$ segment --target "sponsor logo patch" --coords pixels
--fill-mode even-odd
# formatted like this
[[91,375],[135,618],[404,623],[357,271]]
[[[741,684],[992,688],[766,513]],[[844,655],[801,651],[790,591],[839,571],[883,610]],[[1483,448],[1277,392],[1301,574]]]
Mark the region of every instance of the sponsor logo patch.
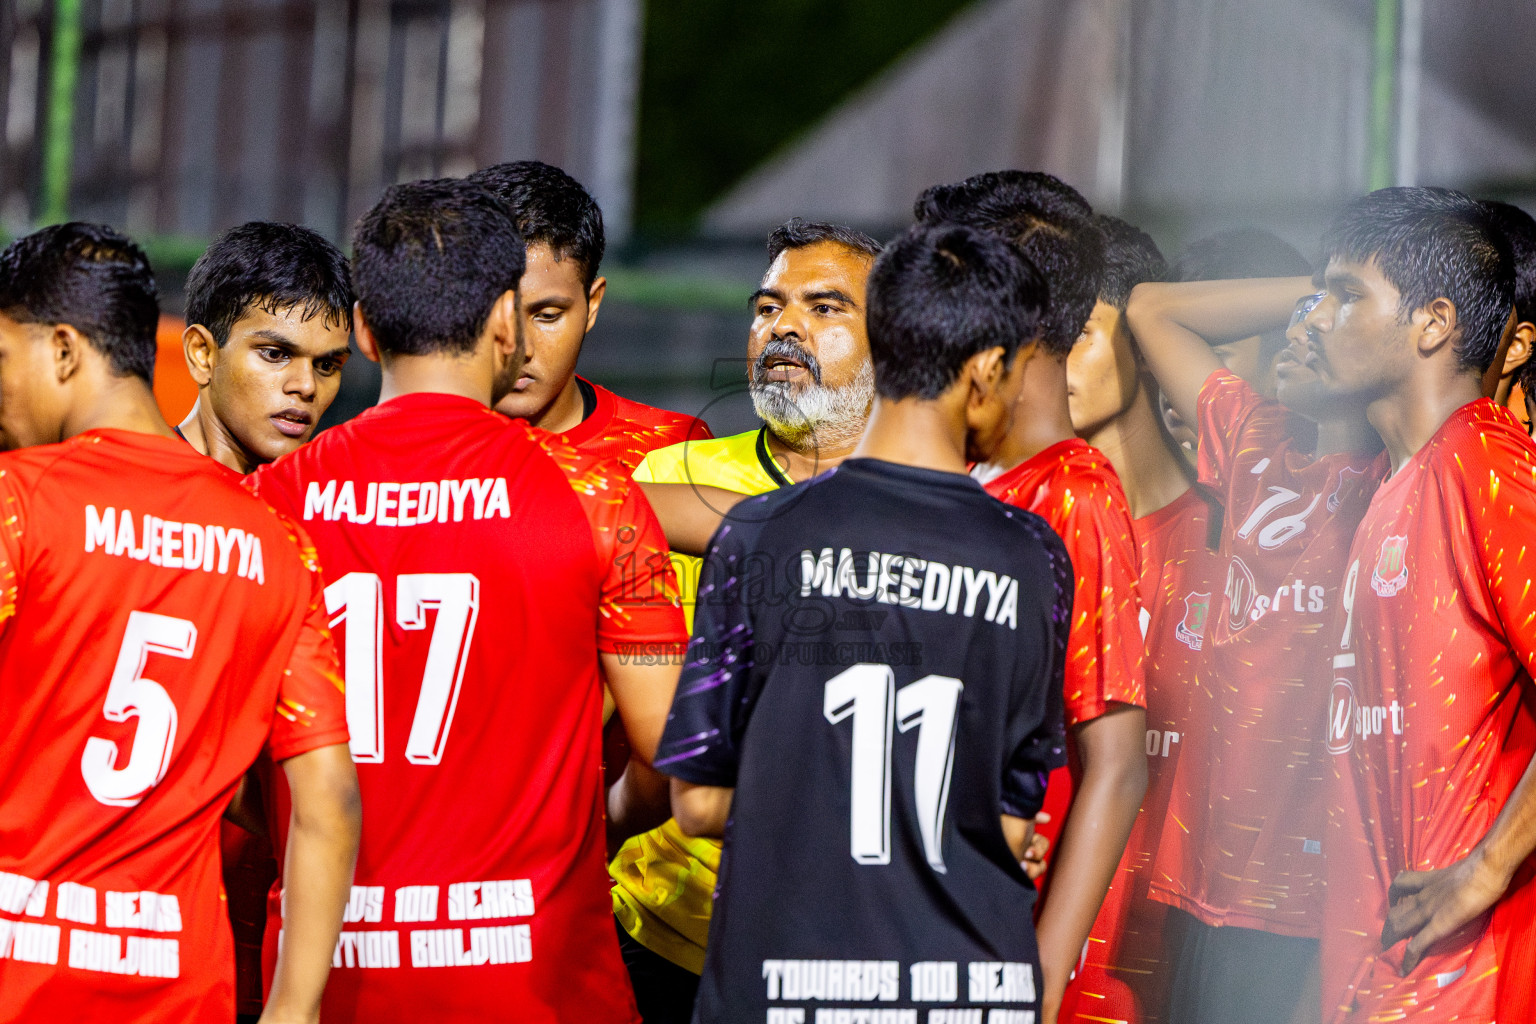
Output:
[[1330,691],[1326,749],[1329,754],[1337,755],[1349,752],[1353,746],[1356,714],[1356,698],[1352,684],[1347,679],[1335,678]]

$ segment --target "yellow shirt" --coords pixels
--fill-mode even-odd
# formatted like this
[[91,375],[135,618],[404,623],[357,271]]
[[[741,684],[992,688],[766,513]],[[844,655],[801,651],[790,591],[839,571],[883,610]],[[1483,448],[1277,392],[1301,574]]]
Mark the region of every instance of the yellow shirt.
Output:
[[[647,949],[695,973],[702,973],[712,902],[722,847],[716,839],[687,837],[671,819],[661,826],[627,841],[610,865],[614,914],[623,928]],[[637,481],[708,485],[747,494],[760,494],[791,483],[769,456],[763,429],[727,437],[682,443],[652,451],[632,474]],[[691,630],[701,559],[674,553],[672,557],[677,574],[684,612]]]

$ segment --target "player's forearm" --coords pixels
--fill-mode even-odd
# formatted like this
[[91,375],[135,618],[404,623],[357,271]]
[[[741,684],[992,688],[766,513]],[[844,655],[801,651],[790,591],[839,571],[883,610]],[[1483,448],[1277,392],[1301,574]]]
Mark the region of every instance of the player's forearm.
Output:
[[1482,868],[1506,890],[1518,868],[1536,852],[1536,759],[1532,759],[1495,821],[1473,852],[1480,860]]
[[600,655],[601,666],[632,752],[648,765],[652,761],[669,713],[681,668],[683,653],[680,646],[674,657],[667,659],[646,658],[642,661],[622,654],[605,652]]
[[293,802],[284,868],[283,935],[271,993],[261,1020],[266,1023],[318,1020],[320,1000],[327,980],[353,878],[361,821],[361,807],[355,770],[345,745],[308,752],[283,763]]
[[684,554],[702,556],[708,548],[709,541],[729,510],[746,496],[736,492],[704,485],[659,483],[637,481],[665,531],[670,549]]
[[697,837],[722,837],[729,818],[734,788],[697,785],[673,778],[671,782],[671,804],[672,816],[685,834]]
[[615,853],[625,839],[661,825],[671,815],[669,780],[639,759],[631,757],[622,776],[609,790],[607,798],[607,837],[610,854]]
[[1197,335],[1209,345],[1216,345],[1287,327],[1297,299],[1315,290],[1310,278],[1303,277],[1264,278],[1176,283],[1148,283],[1136,286],[1131,299],[1140,318],[1175,324]]
[[1147,771],[1144,749],[1145,713],[1141,708],[1122,705],[1106,715],[1077,727],[1076,738],[1083,769],[1051,866],[1050,890],[1038,920],[1037,937],[1048,997],[1060,995],[1086,941],[1119,862],[1146,789]]
[[1204,381],[1222,363],[1209,347],[1286,326],[1297,299],[1312,289],[1307,277],[1183,283],[1144,283],[1134,288],[1126,308],[1126,319],[1139,349],[1175,410],[1189,423],[1196,422],[1198,395]]

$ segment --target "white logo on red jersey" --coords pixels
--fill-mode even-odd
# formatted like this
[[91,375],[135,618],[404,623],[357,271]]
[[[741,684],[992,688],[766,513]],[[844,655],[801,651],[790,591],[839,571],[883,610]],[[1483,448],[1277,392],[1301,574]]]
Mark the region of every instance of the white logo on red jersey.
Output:
[[1202,650],[1208,619],[1212,592],[1199,593],[1191,592],[1184,598],[1185,606],[1185,615],[1176,627],[1176,638],[1194,651]]
[[1347,679],[1335,678],[1330,693],[1327,732],[1326,749],[1329,754],[1337,755],[1349,752],[1353,745],[1356,698],[1352,685]]
[[1227,616],[1229,629],[1234,632],[1242,630],[1249,622],[1249,612],[1253,604],[1256,593],[1256,585],[1252,574],[1240,557],[1233,556],[1230,563],[1225,591],[1228,602],[1228,611]]
[[[1363,740],[1382,735],[1389,729],[1393,735],[1400,736],[1404,733],[1405,710],[1399,701],[1393,700],[1389,705],[1360,705],[1350,680],[1336,676],[1330,691],[1326,741],[1326,752],[1336,755],[1349,753],[1357,737]],[[1355,664],[1355,655],[1341,654],[1334,657],[1335,670],[1353,668]]]
[[1382,597],[1392,597],[1402,590],[1407,581],[1406,555],[1407,539],[1406,535],[1386,536],[1382,543],[1375,566],[1372,572],[1371,583],[1373,591]]
[[[1274,612],[1286,611],[1317,614],[1326,609],[1326,589],[1320,585],[1308,585],[1301,577],[1279,585],[1273,594],[1260,594],[1252,573],[1238,555],[1230,560],[1226,587],[1228,628],[1234,633]],[[1191,599],[1186,598],[1187,607]]]
[[1327,508],[1330,513],[1337,513],[1343,505],[1342,493],[1347,483],[1353,478],[1357,479],[1363,477],[1365,469],[1344,466],[1339,471],[1333,491],[1329,495],[1326,502]]

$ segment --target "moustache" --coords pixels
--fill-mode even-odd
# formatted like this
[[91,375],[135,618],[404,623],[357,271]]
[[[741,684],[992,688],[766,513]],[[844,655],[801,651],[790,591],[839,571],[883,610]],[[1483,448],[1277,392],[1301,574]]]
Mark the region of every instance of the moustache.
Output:
[[771,339],[751,365],[751,382],[760,385],[775,383],[767,380],[768,364],[775,359],[789,359],[803,365],[815,384],[819,386],[822,382],[822,369],[814,354],[808,349],[794,342],[784,339]]

